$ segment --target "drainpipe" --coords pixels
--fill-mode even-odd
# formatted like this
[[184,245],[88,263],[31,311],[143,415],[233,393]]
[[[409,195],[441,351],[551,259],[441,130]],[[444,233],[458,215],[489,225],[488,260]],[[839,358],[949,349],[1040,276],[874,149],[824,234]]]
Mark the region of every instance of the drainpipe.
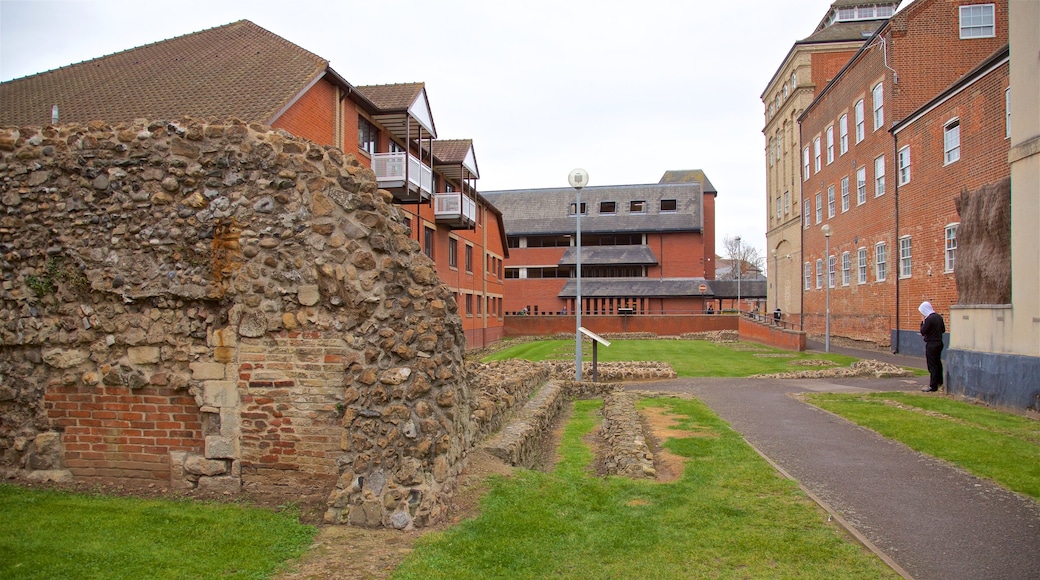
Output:
[[[898,134],[893,132],[894,138],[894,152],[893,163],[897,170],[895,176],[894,203],[895,223],[894,240],[897,243],[893,245],[893,255],[897,255],[899,235],[899,183]],[[898,269],[898,260],[894,263],[897,267],[892,270],[895,275],[895,334],[892,349],[893,353],[900,353],[900,278]]]

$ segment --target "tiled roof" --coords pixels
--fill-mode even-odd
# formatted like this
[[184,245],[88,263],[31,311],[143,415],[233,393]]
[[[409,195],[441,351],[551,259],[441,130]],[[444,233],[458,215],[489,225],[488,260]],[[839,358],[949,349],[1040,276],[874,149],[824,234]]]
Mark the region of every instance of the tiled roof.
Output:
[[[583,265],[658,265],[658,260],[649,246],[641,245],[617,246],[587,246],[583,246],[583,251],[581,256]],[[576,265],[576,248],[571,247],[566,249],[558,265]]]
[[61,122],[124,121],[136,118],[171,119],[187,116],[217,119],[237,118],[249,122],[270,123],[314,80],[324,74],[328,67],[326,60],[246,20],[162,41],[0,84],[0,125],[45,125],[51,122],[51,106],[58,105]]
[[398,84],[374,85],[357,86],[356,88],[382,111],[399,111],[408,110],[424,87],[424,83],[400,83]]
[[[703,225],[701,184],[695,183],[587,187],[581,190],[581,199],[587,210],[581,219],[582,231],[587,233],[686,231],[701,231]],[[502,212],[508,235],[547,235],[568,233],[575,230],[575,217],[569,213],[571,206],[575,201],[575,190],[571,188],[553,188],[547,189],[493,191],[482,194]],[[661,200],[676,200],[676,212],[660,212]],[[616,211],[612,214],[600,213],[600,202],[616,202]],[[631,212],[631,201],[644,201],[644,212]]]
[[662,177],[659,183],[665,184],[668,183],[701,183],[704,193],[718,193],[705,174],[703,170],[668,170]]
[[832,42],[865,41],[880,27],[887,22],[887,18],[870,20],[843,22],[835,23],[828,27],[818,30],[808,37],[797,42],[797,44],[806,44]]
[[[613,297],[669,297],[692,296],[712,296],[710,282],[702,278],[582,278],[582,298]],[[572,298],[576,296],[576,279],[569,279],[557,296],[563,298]],[[707,286],[708,291],[702,293],[699,287],[703,284]]]
[[433,150],[434,156],[438,162],[445,164],[460,164],[464,162],[473,145],[472,139],[459,139],[457,140],[435,140],[433,143]]

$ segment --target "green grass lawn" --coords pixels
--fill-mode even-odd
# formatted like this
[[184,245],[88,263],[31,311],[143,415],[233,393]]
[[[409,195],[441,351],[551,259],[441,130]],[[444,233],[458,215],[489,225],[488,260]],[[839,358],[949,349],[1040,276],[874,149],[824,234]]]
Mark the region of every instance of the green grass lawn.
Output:
[[[609,347],[599,346],[598,355],[600,361],[660,361],[669,363],[680,377],[744,377],[756,374],[767,374],[799,370],[826,368],[820,367],[792,366],[789,361],[811,359],[822,359],[831,361],[841,366],[847,366],[858,359],[835,354],[797,352],[772,348],[761,344],[744,342],[719,344],[701,340],[628,340],[613,340]],[[541,340],[516,345],[491,354],[484,361],[501,360],[515,358],[535,361],[574,359],[574,340]],[[583,343],[583,361],[591,362],[591,344]]]
[[24,488],[0,484],[0,511],[3,515],[3,531],[0,535],[0,578],[39,579],[72,578],[82,579],[267,578],[286,560],[298,557],[310,544],[316,532],[313,527],[300,524],[294,515],[235,505],[100,496]]
[[662,398],[642,400],[641,405],[664,407],[682,421],[680,428],[691,429],[691,437],[667,440],[666,447],[687,459],[681,480],[671,483],[657,483],[616,477],[596,478],[587,471],[594,456],[581,438],[598,424],[601,401],[578,401],[560,447],[561,460],[551,474],[520,469],[512,478],[495,477],[481,507],[481,515],[444,532],[425,536],[394,576],[398,578],[825,578],[876,578],[897,577],[880,560],[846,538],[792,482],[782,478],[733,431],[704,405],[694,400]]
[[909,393],[884,392],[864,394],[842,394],[816,393],[805,396],[808,401],[862,426],[872,429],[887,438],[897,440],[918,451],[953,463],[980,477],[991,479],[1014,491],[1040,499],[1040,421],[947,398]]

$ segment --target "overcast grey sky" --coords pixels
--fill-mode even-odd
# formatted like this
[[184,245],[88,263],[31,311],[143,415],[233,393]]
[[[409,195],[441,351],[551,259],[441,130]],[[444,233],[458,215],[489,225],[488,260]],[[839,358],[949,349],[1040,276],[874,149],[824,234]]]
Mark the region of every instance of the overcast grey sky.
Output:
[[481,175],[480,191],[567,186],[568,171],[581,166],[590,173],[590,185],[655,184],[666,170],[703,169],[719,192],[716,205],[717,245],[721,251],[723,238],[739,235],[765,255],[765,172],[761,93],[794,42],[811,34],[832,0],[643,0],[638,2],[607,0],[423,0],[207,0],[38,0],[0,0],[0,81],[17,78],[242,19],[249,20],[330,61],[332,68],[354,85],[425,81],[439,138],[472,138]]

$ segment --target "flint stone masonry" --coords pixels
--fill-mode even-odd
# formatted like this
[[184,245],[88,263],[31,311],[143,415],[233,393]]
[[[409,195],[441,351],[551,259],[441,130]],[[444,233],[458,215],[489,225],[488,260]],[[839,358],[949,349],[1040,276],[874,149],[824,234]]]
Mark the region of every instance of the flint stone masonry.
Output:
[[551,429],[552,425],[561,412],[566,397],[563,385],[554,381],[543,384],[538,391],[524,406],[517,416],[504,427],[501,431],[486,442],[483,447],[493,455],[514,466],[533,467],[539,458],[538,454],[540,441]]
[[372,172],[350,155],[254,124],[179,119],[0,129],[0,467],[54,473],[66,470],[78,479],[142,479],[222,492],[318,490],[329,497],[328,522],[414,528],[438,519],[473,438],[470,389],[462,357],[464,337],[453,294],[437,280],[434,263],[421,252],[388,193],[377,188]]
[[654,456],[647,444],[639,414],[635,407],[636,395],[623,392],[613,392],[604,399],[602,433],[607,444],[605,467],[610,474],[634,478],[655,478]]

